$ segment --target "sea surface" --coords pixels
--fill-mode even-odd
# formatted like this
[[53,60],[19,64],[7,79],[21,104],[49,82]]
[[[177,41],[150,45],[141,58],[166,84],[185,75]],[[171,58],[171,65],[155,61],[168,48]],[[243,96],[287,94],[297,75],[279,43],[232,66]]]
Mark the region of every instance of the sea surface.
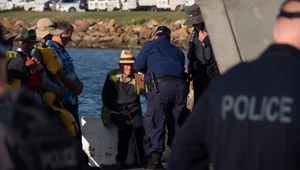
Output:
[[[102,104],[101,95],[104,82],[108,71],[119,67],[118,64],[119,56],[120,58],[121,49],[102,49],[80,48],[67,48],[68,51],[73,60],[74,65],[77,73],[84,85],[83,91],[79,98],[79,113],[81,117],[91,117],[100,116]],[[143,95],[141,98],[143,113],[145,113],[146,109],[146,101]],[[136,57],[140,50],[134,50]]]

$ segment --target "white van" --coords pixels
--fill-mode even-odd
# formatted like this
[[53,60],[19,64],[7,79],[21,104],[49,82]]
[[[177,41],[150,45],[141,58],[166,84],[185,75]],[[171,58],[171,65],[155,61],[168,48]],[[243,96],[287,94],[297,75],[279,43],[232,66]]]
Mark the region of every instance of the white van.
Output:
[[41,9],[42,11],[45,3],[46,2],[49,0],[26,0],[26,2],[24,4],[24,10],[27,11],[35,11],[36,9],[40,10]]
[[137,5],[137,9],[142,10],[147,10],[152,11],[163,10],[180,11],[183,9],[184,5],[184,4],[186,0],[135,0],[135,1]]
[[165,10],[178,11],[182,11],[184,9],[184,5],[186,0],[157,0],[157,8],[160,10]]
[[88,10],[91,11],[89,10],[94,10],[98,11],[99,10],[98,7],[98,0],[88,0]]
[[120,1],[118,0],[98,0],[98,10],[112,11],[119,10],[121,8],[120,5]]
[[157,5],[157,1],[159,0],[138,0],[137,3],[138,9],[141,10],[157,11],[158,10]]
[[184,9],[185,4],[185,0],[170,0],[170,10],[173,11],[183,11]]
[[137,2],[138,4],[137,0],[124,0],[123,3],[123,5],[122,10],[127,11],[136,10],[138,6]]

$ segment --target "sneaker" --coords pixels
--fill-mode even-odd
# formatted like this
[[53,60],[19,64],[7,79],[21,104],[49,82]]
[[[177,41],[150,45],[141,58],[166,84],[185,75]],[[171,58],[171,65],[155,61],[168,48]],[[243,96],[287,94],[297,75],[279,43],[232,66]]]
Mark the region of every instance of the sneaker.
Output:
[[152,158],[147,165],[145,169],[148,170],[158,170],[163,169],[163,164],[162,166],[161,158],[162,154],[158,152],[154,152],[153,154],[152,152]]

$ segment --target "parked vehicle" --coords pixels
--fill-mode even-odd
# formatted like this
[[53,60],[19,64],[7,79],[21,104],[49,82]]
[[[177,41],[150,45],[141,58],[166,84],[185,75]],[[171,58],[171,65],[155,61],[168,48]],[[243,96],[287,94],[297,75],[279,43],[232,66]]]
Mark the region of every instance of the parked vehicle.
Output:
[[0,10],[2,11],[3,10],[7,10],[7,0],[0,0]]
[[171,12],[172,11],[183,11],[185,6],[185,0],[169,0],[169,4]]
[[170,11],[168,10],[175,11],[179,11],[183,10],[184,6],[185,0],[130,0],[130,2],[131,3],[124,3],[125,11],[127,7],[125,6],[128,4],[130,4],[130,6],[133,6],[134,2],[136,5],[137,10],[145,10],[152,11],[165,10]]
[[186,0],[185,3],[185,7],[190,6],[198,2],[195,1],[197,0]]
[[44,9],[44,4],[49,0],[26,0],[26,2],[24,4],[24,10],[27,11],[43,11]]
[[80,0],[79,7],[82,11],[83,10],[87,11],[88,9],[88,0]]
[[56,3],[60,2],[58,1],[60,0],[48,0],[44,5],[44,11],[56,11]]
[[80,0],[61,0],[57,3],[56,8],[57,10],[61,12],[85,12],[85,10],[79,8],[80,2]]
[[24,8],[24,3],[27,1],[23,0],[18,0],[20,1],[16,1],[14,4],[16,8]]
[[95,11],[99,11],[98,4],[98,0],[88,0],[88,10],[90,11],[91,10]]
[[127,11],[136,10],[138,6],[138,1],[136,0],[124,0],[123,3],[122,10]]

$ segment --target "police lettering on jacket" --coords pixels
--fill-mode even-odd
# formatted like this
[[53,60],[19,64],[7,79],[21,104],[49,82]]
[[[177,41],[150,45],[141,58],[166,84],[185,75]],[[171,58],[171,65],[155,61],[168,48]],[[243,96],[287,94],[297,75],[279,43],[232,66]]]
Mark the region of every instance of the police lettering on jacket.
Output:
[[229,95],[223,95],[221,102],[221,112],[222,120],[225,121],[227,120],[229,116],[233,115],[234,118],[240,121],[248,120],[253,121],[260,121],[275,122],[284,123],[288,124],[292,122],[291,113],[293,108],[292,107],[294,101],[292,97],[286,96],[265,96],[261,97],[255,96],[240,95],[236,97]]

